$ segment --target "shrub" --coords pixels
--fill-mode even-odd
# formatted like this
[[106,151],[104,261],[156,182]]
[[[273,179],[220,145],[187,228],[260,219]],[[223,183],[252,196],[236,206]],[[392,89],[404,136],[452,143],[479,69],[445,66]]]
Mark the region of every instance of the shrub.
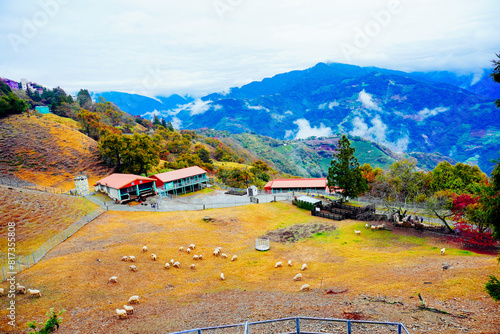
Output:
[[495,276],[491,275],[489,276],[489,280],[485,285],[485,289],[490,296],[496,301],[500,300],[500,282]]
[[51,308],[49,312],[46,313],[47,316],[49,316],[45,323],[39,323],[39,325],[43,326],[38,332],[36,329],[37,325],[35,321],[29,322],[28,325],[29,328],[34,330],[33,333],[42,334],[48,334],[53,332],[57,329],[58,329],[62,321],[62,317],[58,318],[58,316],[62,315],[65,311],[64,309],[57,313],[55,312],[54,308]]

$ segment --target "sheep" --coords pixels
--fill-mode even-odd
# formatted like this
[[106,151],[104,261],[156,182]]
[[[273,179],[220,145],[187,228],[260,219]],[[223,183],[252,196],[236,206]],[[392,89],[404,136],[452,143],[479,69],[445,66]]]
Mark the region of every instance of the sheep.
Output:
[[184,251],[184,247],[181,246],[179,249],[180,252],[183,252]]
[[289,259],[287,263],[289,264],[287,265],[291,267],[292,265],[292,261],[290,260]]
[[227,254],[223,253],[221,254],[221,258],[227,258],[228,257]]
[[377,226],[371,225],[371,230],[374,231],[377,229]]
[[129,304],[138,304],[140,303],[139,298],[139,296],[135,295],[133,296],[131,296],[128,301]]
[[195,248],[195,244],[190,244],[189,247],[190,248],[194,250]]
[[384,229],[385,228],[385,224],[383,224],[375,226],[378,228],[376,229]]
[[201,260],[203,259],[203,255],[199,254],[201,255],[198,255],[198,259]]
[[171,259],[170,264],[174,265],[173,264],[175,263],[174,259]]
[[359,236],[361,232],[362,231],[356,230],[355,229],[355,234]]
[[294,276],[293,280],[296,281],[301,281],[302,279],[302,275],[303,274],[299,273],[298,274]]
[[131,306],[127,305],[123,305],[124,310],[126,311],[127,315],[133,314],[134,310],[135,309]]
[[151,258],[154,262],[155,261],[157,260],[157,256],[155,254],[151,254]]
[[189,255],[191,251],[191,248],[187,248],[186,251]]
[[113,276],[109,278],[107,283],[117,283],[117,277],[115,276]]
[[302,271],[306,270],[307,268],[308,270],[307,264],[304,263],[301,268]]
[[134,265],[130,265],[129,268],[129,270],[136,272],[137,271],[137,267]]
[[233,255],[233,258],[232,256],[231,261],[236,261],[237,259],[237,255]]
[[30,289],[28,289],[29,296],[33,297],[38,296],[36,297],[40,297],[42,296],[40,290]]
[[442,256],[443,255],[445,254],[445,250],[447,249],[443,248],[440,250]]
[[370,225],[369,224],[365,224],[365,229],[369,229],[370,227]]
[[199,256],[198,255],[194,255],[193,258],[193,260],[198,260],[199,258]]
[[26,287],[21,285],[18,283],[16,283],[16,292],[19,294],[26,294]]
[[130,259],[126,256],[123,256],[121,259],[121,261],[125,261],[125,262],[129,260]]
[[220,251],[217,249],[215,249],[213,253],[213,255],[217,257],[218,256],[220,255]]
[[115,310],[117,315],[119,319],[126,319],[127,317],[127,311],[123,309],[117,309]]
[[309,291],[310,289],[310,288],[309,284],[305,284],[301,286],[300,291]]
[[191,264],[190,267],[191,270],[195,270],[196,268],[195,264]]
[[166,270],[167,269],[170,269],[170,263],[167,262],[165,265]]
[[142,251],[143,253],[148,251],[148,249],[146,245],[144,245],[142,249]]
[[275,264],[275,268],[282,267],[282,262],[278,262]]
[[220,279],[223,280],[225,280],[225,277],[223,273],[220,274]]
[[174,263],[173,266],[173,267],[178,268],[180,268],[180,264],[178,261]]
[[136,262],[136,260],[135,256],[129,256],[128,259],[128,261],[132,262]]
[[4,288],[0,288],[0,295],[3,295],[5,291]]

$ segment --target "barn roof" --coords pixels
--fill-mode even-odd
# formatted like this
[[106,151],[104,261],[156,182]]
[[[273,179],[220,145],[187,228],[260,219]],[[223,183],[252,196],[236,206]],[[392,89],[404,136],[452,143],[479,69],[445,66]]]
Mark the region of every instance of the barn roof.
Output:
[[190,167],[172,171],[158,174],[157,174],[152,177],[156,178],[165,183],[173,181],[202,174],[206,174],[206,171],[201,168],[197,166],[192,166],[194,167]]
[[302,196],[296,199],[299,201],[306,202],[314,205],[315,204],[323,201],[307,196]]
[[327,178],[311,178],[309,179],[276,179],[268,182],[265,186],[265,188],[326,188],[327,184]]
[[137,180],[148,181],[156,181],[152,178],[145,177],[132,174],[126,174],[114,173],[110,175],[98,181],[97,181],[95,185],[99,184],[108,186],[112,188],[119,189]]

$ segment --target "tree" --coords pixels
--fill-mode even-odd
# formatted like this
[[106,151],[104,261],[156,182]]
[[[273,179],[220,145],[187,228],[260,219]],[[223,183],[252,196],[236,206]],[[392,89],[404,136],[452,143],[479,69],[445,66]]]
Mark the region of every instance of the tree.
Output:
[[442,161],[436,166],[432,172],[432,180],[430,186],[433,191],[450,190],[457,194],[468,193],[473,193],[476,185],[485,183],[486,179],[486,175],[476,166],[472,166],[458,162],[455,166],[446,161]]
[[449,192],[442,191],[437,193],[433,196],[427,199],[425,203],[426,213],[430,215],[433,215],[440,219],[449,231],[450,233],[454,233],[454,230],[450,226],[446,220],[446,219],[451,217],[455,214],[451,211],[453,205],[452,194]]
[[339,141],[332,158],[327,177],[327,185],[332,193],[337,185],[342,191],[341,195],[344,200],[348,197],[355,197],[368,190],[368,185],[366,179],[364,179],[357,160],[354,156],[355,148],[350,146],[350,142],[344,134]]
[[77,96],[77,103],[83,108],[89,110],[92,108],[93,102],[88,90],[81,89],[78,93]]
[[11,92],[6,95],[0,98],[0,117],[4,117],[11,114],[20,114],[28,109],[28,104],[24,100],[20,99],[12,92]]
[[160,147],[154,142],[152,138],[145,134],[138,135],[137,133],[132,136],[127,135],[123,137],[124,143],[121,155],[123,166],[123,171],[127,173],[138,174],[146,174],[153,166],[157,166],[160,160],[159,155]]
[[485,285],[485,289],[490,296],[495,300],[493,301],[499,301],[500,299],[500,282],[495,276],[491,275],[489,276],[489,280]]
[[[497,60],[493,59],[492,62],[494,66],[494,70],[493,71],[490,75],[493,79],[495,82],[500,83],[500,53],[496,54],[496,55],[499,60]],[[495,102],[497,108],[500,108],[500,99],[496,99]]]
[[124,145],[124,141],[122,136],[111,132],[105,132],[98,142],[98,147],[100,154],[107,163],[112,166],[116,167],[117,170],[120,171],[122,163],[121,153]]

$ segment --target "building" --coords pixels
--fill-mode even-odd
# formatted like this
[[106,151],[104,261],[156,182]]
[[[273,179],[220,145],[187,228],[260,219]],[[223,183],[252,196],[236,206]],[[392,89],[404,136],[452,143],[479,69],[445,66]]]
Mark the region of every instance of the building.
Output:
[[157,174],[152,177],[155,181],[157,187],[161,193],[167,194],[167,193],[175,195],[182,193],[193,192],[201,189],[207,186],[209,181],[206,174],[206,171],[197,166],[195,166],[186,168],[163,173]]
[[18,90],[19,88],[19,83],[15,81],[9,79],[3,78],[0,79],[1,80],[5,83],[13,90]]
[[298,207],[312,211],[314,209],[318,208],[319,211],[318,205],[319,206],[322,202],[322,201],[316,198],[311,197],[307,196],[301,196],[296,199],[296,203]]
[[328,192],[327,185],[327,178],[312,178],[308,179],[298,178],[296,179],[278,179],[270,181],[266,184],[264,188],[266,193],[271,194],[275,193],[290,192]]
[[131,174],[124,174],[114,173],[98,181],[94,184],[95,188],[95,191],[100,191],[106,193],[109,197],[118,202],[121,203],[143,197],[154,195],[156,195],[157,191],[155,183],[155,179]]
[[49,114],[50,112],[49,107],[45,106],[37,106],[36,105],[35,110],[41,114]]

